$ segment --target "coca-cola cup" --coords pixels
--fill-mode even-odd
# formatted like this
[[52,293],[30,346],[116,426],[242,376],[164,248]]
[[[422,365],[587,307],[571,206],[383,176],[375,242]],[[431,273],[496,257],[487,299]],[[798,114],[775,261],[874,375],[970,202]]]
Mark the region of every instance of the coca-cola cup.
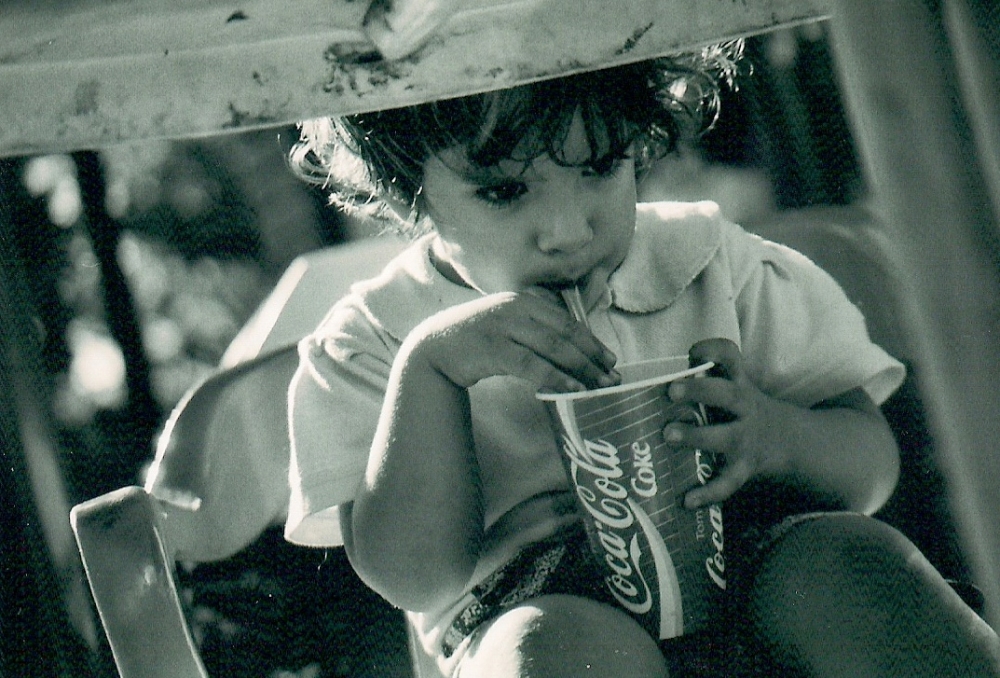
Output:
[[563,461],[574,486],[582,510],[591,547],[602,569],[609,593],[657,639],[673,638],[705,627],[726,588],[721,506],[713,505],[693,510],[684,509],[683,498],[687,491],[708,481],[717,469],[714,454],[694,449],[673,449],[664,444],[663,428],[672,421],[704,425],[707,415],[702,405],[671,401],[666,393],[670,383],[678,379],[703,375],[714,365],[710,363],[690,368],[686,356],[616,366],[624,379],[619,386],[572,393],[540,393],[537,397],[546,402],[556,424]]

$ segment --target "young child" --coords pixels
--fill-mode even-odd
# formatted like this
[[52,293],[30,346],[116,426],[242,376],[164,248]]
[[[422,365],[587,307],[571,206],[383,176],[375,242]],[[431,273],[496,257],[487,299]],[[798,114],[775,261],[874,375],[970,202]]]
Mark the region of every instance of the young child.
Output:
[[[702,130],[715,116],[719,83],[732,75],[738,47],[724,47],[422,106],[305,123],[297,160],[331,182],[340,203],[396,215],[419,235],[377,278],[356,285],[300,347],[301,365],[291,387],[292,499],[285,535],[294,542],[335,545],[341,533],[352,565],[369,586],[406,612],[446,676],[630,676],[732,675],[758,670],[768,675],[869,676],[1000,675],[997,638],[899,533],[868,517],[889,497],[898,476],[898,452],[877,407],[903,380],[903,367],[868,339],[863,318],[832,279],[799,254],[748,234],[720,217],[713,204],[636,204],[636,179],[683,136]],[[741,487],[761,480],[804,490],[845,511],[800,516],[766,532],[726,533],[729,601],[711,630],[659,643],[614,602],[594,568],[549,417],[535,395],[540,390],[574,390],[618,384],[616,364],[678,354],[718,363],[722,375],[675,384],[669,395],[726,411],[725,422],[698,428],[671,424],[663,434],[670,445],[713,450],[727,460],[717,477],[684,497],[687,509],[740,496]],[[574,321],[557,292],[572,285],[581,289],[589,323]]]

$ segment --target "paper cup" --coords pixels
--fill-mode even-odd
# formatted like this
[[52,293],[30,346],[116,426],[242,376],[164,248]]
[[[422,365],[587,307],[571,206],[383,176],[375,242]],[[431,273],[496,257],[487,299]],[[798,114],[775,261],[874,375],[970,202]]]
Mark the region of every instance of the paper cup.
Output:
[[704,374],[713,364],[689,368],[686,356],[618,366],[624,382],[619,386],[565,394],[538,394],[538,398],[546,402],[556,424],[562,456],[582,510],[591,547],[605,573],[605,582],[612,596],[655,637],[666,640],[705,627],[725,590],[722,513],[718,504],[691,511],[683,507],[683,494],[713,477],[717,464],[713,454],[692,449],[671,449],[663,442],[662,429],[673,420],[703,425],[706,421],[704,406],[670,402],[666,392],[671,381]]

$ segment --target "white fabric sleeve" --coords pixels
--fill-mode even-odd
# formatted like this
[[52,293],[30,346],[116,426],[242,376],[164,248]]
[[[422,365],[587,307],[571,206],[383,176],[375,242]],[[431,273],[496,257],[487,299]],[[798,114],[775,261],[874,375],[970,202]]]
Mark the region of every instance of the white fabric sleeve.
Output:
[[[289,478],[291,496],[284,538],[293,543],[310,546],[336,546],[343,543],[337,505],[352,501],[366,469],[371,444],[383,402],[391,361],[391,352],[377,332],[367,323],[351,323],[350,316],[357,313],[347,308],[341,315],[352,325],[348,334],[336,322],[345,320],[335,313],[317,333],[303,340],[299,346],[300,364],[289,390],[289,425],[291,444]],[[380,348],[384,355],[374,355]]]
[[743,279],[736,282],[738,312],[741,318],[741,348],[752,378],[763,391],[805,407],[858,387],[862,387],[876,404],[882,404],[903,381],[906,372],[902,364],[870,340],[863,316],[832,277],[804,256],[786,247],[753,237],[741,267]]

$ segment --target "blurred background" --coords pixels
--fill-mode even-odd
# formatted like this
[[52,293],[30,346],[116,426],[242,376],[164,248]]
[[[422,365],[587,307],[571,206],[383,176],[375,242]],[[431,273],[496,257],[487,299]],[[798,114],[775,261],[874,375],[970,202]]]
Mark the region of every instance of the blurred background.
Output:
[[[285,158],[297,132],[290,127],[191,141],[145,142],[98,151],[0,160],[0,251],[3,263],[0,383],[3,459],[0,490],[5,502],[0,580],[0,658],[8,675],[102,677],[116,675],[93,609],[65,517],[72,505],[125,485],[141,484],[163,421],[189,387],[214,370],[224,350],[296,256],[372,235],[373,227],[328,207],[323,192],[292,177]],[[865,220],[865,189],[839,93],[825,26],[820,22],[749,39],[746,64],[753,67],[724,98],[720,123],[698,144],[661,163],[641,188],[646,199],[714,199],[729,218],[766,235],[783,237],[791,220],[831,218],[847,224]],[[340,550],[301,550],[284,543],[279,532],[268,532],[245,552],[223,563],[179,568],[184,604],[204,659],[213,676],[407,676],[409,670],[402,619],[355,580]],[[906,471],[899,492],[882,514],[913,538],[948,577],[963,581],[970,574],[958,548],[913,379],[885,407],[903,447]],[[905,360],[904,347],[887,346]]]

